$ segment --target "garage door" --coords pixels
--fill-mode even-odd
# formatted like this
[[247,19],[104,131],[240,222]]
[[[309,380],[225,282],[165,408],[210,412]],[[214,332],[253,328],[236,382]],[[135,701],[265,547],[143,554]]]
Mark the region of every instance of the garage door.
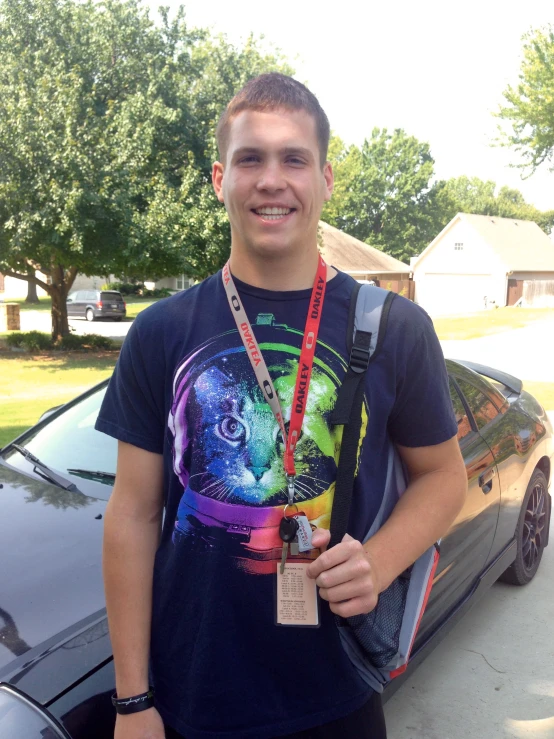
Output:
[[420,278],[416,277],[416,301],[428,312],[432,315],[444,315],[473,312],[485,309],[485,297],[492,295],[492,275],[460,275],[427,273]]

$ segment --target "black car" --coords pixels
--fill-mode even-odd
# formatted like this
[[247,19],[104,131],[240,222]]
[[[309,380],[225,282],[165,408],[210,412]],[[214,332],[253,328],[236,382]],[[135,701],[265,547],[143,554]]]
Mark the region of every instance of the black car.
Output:
[[[110,698],[115,682],[101,576],[101,545],[104,510],[114,482],[117,441],[93,430],[107,381],[43,418],[38,424],[0,451],[0,538],[4,563],[0,571],[0,739],[69,739],[111,739],[115,720]],[[498,577],[520,586],[533,579],[548,541],[551,501],[548,490],[554,458],[552,428],[543,410],[517,379],[486,367],[448,360],[451,395],[458,423],[458,436],[467,469],[469,490],[465,505],[441,545],[440,562],[407,672],[388,686],[384,697],[389,696],[453,624]]]
[[110,318],[116,321],[119,321],[126,316],[126,305],[120,292],[112,290],[111,291],[89,290],[80,290],[72,293],[68,296],[66,301],[68,317],[82,317],[89,321],[93,321],[99,318]]

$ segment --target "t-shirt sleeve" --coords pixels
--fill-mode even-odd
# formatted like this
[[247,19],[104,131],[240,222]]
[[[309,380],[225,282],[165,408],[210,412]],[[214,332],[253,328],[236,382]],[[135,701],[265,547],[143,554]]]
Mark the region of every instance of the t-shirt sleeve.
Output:
[[163,446],[165,430],[164,407],[164,367],[161,352],[156,351],[152,341],[159,345],[160,337],[153,334],[148,328],[147,315],[142,320],[142,313],[134,322],[125,340],[113,374],[111,378],[95,425],[96,429],[120,440],[154,453],[163,453]]
[[389,431],[394,442],[402,446],[415,447],[436,445],[456,436],[457,426],[453,410],[445,361],[440,344],[431,320],[427,314],[412,303],[406,316],[405,329],[398,345],[405,348],[397,354],[397,371],[396,398],[389,420]]

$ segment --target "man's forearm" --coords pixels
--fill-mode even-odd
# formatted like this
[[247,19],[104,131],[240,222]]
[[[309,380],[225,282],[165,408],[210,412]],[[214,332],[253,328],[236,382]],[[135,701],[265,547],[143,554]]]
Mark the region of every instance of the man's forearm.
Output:
[[161,516],[145,520],[130,516],[119,508],[112,497],[106,512],[103,557],[104,578],[110,634],[114,655],[117,694],[122,697],[129,697],[148,690],[148,666],[151,624],[153,571],[155,555],[160,536]]
[[380,530],[364,544],[364,549],[377,577],[379,593],[384,590],[408,567],[435,542],[445,535],[463,506],[467,491],[467,479],[464,466],[457,469],[434,471],[421,476],[412,481],[400,499],[390,517]]

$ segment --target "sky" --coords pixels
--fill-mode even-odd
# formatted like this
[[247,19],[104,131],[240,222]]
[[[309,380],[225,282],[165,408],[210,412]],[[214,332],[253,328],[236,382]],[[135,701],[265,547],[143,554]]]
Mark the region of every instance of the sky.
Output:
[[[492,115],[503,101],[502,94],[508,84],[516,85],[521,61],[523,33],[554,21],[553,0],[527,0],[520,4],[497,0],[466,0],[465,4],[433,0],[374,2],[342,0],[334,4],[301,0],[285,0],[269,5],[253,0],[189,0],[183,3],[190,26],[210,27],[215,33],[225,33],[231,42],[239,44],[251,33],[265,36],[263,44],[277,46],[293,64],[298,79],[306,83],[317,96],[330,119],[332,129],[347,143],[361,144],[374,127],[399,128],[430,144],[437,179],[446,179],[466,174],[519,189],[527,200],[541,210],[554,209],[554,175],[545,164],[527,179],[521,179],[521,171],[508,166],[519,162],[514,150],[490,146],[497,135],[498,120]],[[173,10],[180,4],[177,0],[163,0]],[[145,0],[150,7],[157,8],[160,2]]]

